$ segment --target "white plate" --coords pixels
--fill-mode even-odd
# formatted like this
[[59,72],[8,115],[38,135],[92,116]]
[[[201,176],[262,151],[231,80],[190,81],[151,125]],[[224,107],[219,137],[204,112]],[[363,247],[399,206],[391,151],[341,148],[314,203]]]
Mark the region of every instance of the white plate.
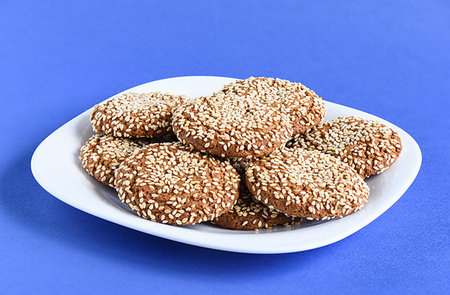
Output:
[[[292,228],[277,227],[258,231],[234,231],[220,228],[207,224],[181,227],[156,223],[138,217],[119,201],[114,190],[96,181],[84,171],[79,160],[79,149],[93,133],[89,120],[90,109],[70,121],[51,134],[39,145],[34,154],[31,163],[33,175],[43,188],[60,200],[83,211],[104,219],[136,230],[172,240],[199,246],[222,250],[247,253],[283,253],[307,250],[327,245],[343,239],[367,225],[383,213],[397,201],[412,183],[418,172],[421,164],[421,152],[413,138],[401,129],[377,117],[357,110],[326,101],[327,120],[349,115],[378,120],[399,132],[403,143],[403,151],[395,164],[382,174],[369,178],[367,182],[371,190],[369,201],[363,209],[344,218],[324,222],[318,221],[305,222]],[[219,77],[193,76],[166,79],[148,83],[129,89],[137,92],[152,91],[159,91],[177,94],[185,94],[191,97],[208,95],[235,79]]]

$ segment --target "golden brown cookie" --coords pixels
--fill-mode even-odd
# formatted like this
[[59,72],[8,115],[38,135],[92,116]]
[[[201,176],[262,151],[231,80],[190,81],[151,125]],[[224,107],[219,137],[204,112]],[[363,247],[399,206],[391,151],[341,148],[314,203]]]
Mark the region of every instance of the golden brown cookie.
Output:
[[206,152],[212,155],[224,157],[257,157],[267,155],[280,146],[284,145],[292,135],[292,128],[288,115],[278,112],[275,108],[263,104],[259,98],[253,97],[226,96],[221,93],[210,97],[202,97],[189,101],[175,110],[172,123],[174,132],[180,141],[200,151]]
[[228,161],[221,161],[193,150],[179,143],[161,143],[147,145],[122,162],[115,175],[116,179],[115,186],[121,201],[142,217],[156,222],[181,225],[193,224],[211,220],[230,210],[237,200],[239,193],[238,189],[240,177]]
[[250,192],[260,201],[264,204],[291,216],[313,219],[327,219],[344,216],[362,208],[368,200],[369,188],[355,170],[334,157],[317,151],[310,151],[297,148],[290,149],[286,148],[268,156],[250,163],[246,171],[246,182]]
[[114,173],[122,161],[136,150],[140,148],[144,145],[143,141],[121,138],[116,138],[108,135],[100,134],[94,134],[81,148],[80,153],[80,157],[82,165],[89,174],[99,181],[105,184],[113,187],[114,181]]
[[300,84],[285,80],[259,77],[259,78],[250,77],[244,80],[239,80],[224,86],[221,90],[209,97],[204,97],[190,101],[176,110],[172,120],[173,129],[180,141],[198,150],[222,157],[261,157],[269,154],[286,143],[289,135],[301,134],[321,121],[325,114],[324,102],[311,90]]
[[225,228],[237,230],[252,230],[264,228],[269,228],[275,225],[289,224],[295,222],[295,218],[287,216],[285,214],[273,209],[269,208],[253,198],[247,190],[241,190],[238,200],[232,209],[213,220],[213,223],[222,227]]
[[95,106],[91,114],[90,119],[95,132],[101,132],[118,137],[158,137],[172,134],[171,122],[173,108],[179,105],[185,98],[177,95],[165,94],[159,92],[141,93],[128,92],[114,97],[103,102]]
[[299,136],[293,143],[289,143],[288,146],[293,147],[299,147],[310,150],[316,150],[336,157],[355,169],[363,178],[380,173],[392,165],[398,158],[402,149],[402,144],[398,133],[383,124],[375,121],[352,117],[342,117],[335,120],[327,121],[322,122],[304,134]]
[[324,103],[320,97],[301,83],[293,82],[287,80],[261,77],[251,77],[244,80],[238,80],[223,87],[219,92],[231,97],[235,97],[246,98],[250,96],[258,99],[262,104],[273,107],[281,113],[286,113],[290,118],[291,123],[293,126],[293,135],[301,134],[319,123],[325,117],[326,111]]

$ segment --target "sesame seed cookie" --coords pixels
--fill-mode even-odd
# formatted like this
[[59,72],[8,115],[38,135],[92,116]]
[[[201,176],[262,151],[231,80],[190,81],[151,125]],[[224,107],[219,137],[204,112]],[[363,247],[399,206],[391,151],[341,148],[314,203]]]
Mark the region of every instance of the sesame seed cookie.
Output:
[[258,157],[266,155],[287,142],[292,134],[292,127],[287,114],[279,113],[275,108],[262,104],[258,98],[249,97],[245,98],[237,96],[226,96],[220,93],[209,97],[201,97],[189,101],[175,110],[172,123],[173,131],[181,142],[196,149],[216,156],[227,157]]
[[80,148],[80,157],[82,165],[89,174],[99,181],[105,184],[114,187],[114,173],[122,161],[130,155],[136,150],[140,148],[144,145],[143,141],[121,138],[117,138],[112,136],[101,134],[95,134]]
[[261,157],[269,154],[286,143],[288,134],[300,134],[311,128],[323,119],[325,115],[325,107],[323,101],[312,91],[301,84],[279,79],[250,77],[244,80],[239,80],[224,86],[221,90],[209,97],[203,97],[192,101],[177,109],[173,117],[172,123],[174,132],[183,143],[191,145],[198,150],[222,157]]
[[172,109],[181,103],[185,98],[181,96],[159,93],[161,92],[141,93],[128,92],[114,97],[103,102],[95,106],[91,114],[90,119],[95,132],[101,132],[118,137],[158,137],[172,134],[171,122],[172,116]]
[[246,182],[250,192],[260,201],[271,208],[274,208],[288,215],[311,219],[328,219],[347,215],[363,207],[367,201],[369,193],[369,188],[355,170],[334,157],[317,151],[310,151],[297,148],[289,149],[285,148],[250,164],[246,171]]
[[232,209],[213,220],[213,223],[222,227],[225,228],[237,230],[252,230],[264,228],[269,228],[275,225],[279,225],[292,223],[296,221],[296,219],[285,215],[285,214],[273,209],[271,209],[259,202],[255,200],[247,190],[241,191],[237,202]]
[[310,150],[317,150],[336,157],[355,169],[363,178],[380,173],[392,165],[398,158],[402,149],[402,144],[398,133],[394,131],[390,128],[380,123],[375,121],[352,117],[342,117],[335,120],[322,122],[304,134],[298,137],[294,142],[288,145],[292,147],[299,147]]
[[265,105],[273,107],[281,113],[286,113],[290,118],[291,123],[293,126],[293,135],[301,134],[316,125],[325,117],[326,111],[324,103],[320,97],[301,83],[293,82],[287,80],[261,77],[251,77],[244,80],[238,80],[223,87],[220,92],[233,98],[237,97],[242,98],[254,97]]
[[162,223],[181,225],[193,224],[211,220],[230,210],[238,199],[240,177],[231,164],[225,161],[221,161],[193,150],[179,143],[160,143],[147,145],[122,162],[115,175],[116,179],[115,186],[121,200],[141,217]]

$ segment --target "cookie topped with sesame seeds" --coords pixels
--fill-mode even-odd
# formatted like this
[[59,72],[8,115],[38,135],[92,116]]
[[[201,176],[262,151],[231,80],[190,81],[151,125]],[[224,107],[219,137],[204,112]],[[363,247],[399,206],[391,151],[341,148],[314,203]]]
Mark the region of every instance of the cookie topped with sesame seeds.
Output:
[[299,148],[285,148],[249,164],[246,173],[246,182],[250,192],[254,195],[257,200],[288,215],[311,219],[327,219],[344,216],[362,208],[368,200],[369,188],[355,170],[333,156],[315,151],[310,151]]
[[279,79],[259,77],[259,78],[250,77],[244,80],[238,80],[225,86],[219,91],[210,96],[193,100],[177,109],[174,115],[172,123],[175,134],[183,142],[192,146],[198,150],[222,157],[261,157],[269,154],[286,143],[290,136],[303,133],[321,121],[325,115],[325,107],[323,101],[312,91],[301,84]]
[[91,114],[90,119],[95,132],[101,132],[118,137],[158,137],[172,134],[171,121],[173,108],[180,104],[186,98],[177,95],[165,94],[158,92],[142,93],[129,92],[115,96],[95,106]]
[[258,157],[266,155],[287,142],[292,135],[292,127],[287,114],[279,113],[275,108],[262,104],[259,98],[251,97],[226,96],[220,93],[209,97],[201,97],[190,101],[176,109],[173,116],[172,126],[174,132],[180,141],[196,149],[216,156],[227,157]]
[[181,225],[193,224],[211,220],[230,210],[238,199],[240,176],[228,161],[222,161],[196,151],[179,143],[158,143],[148,145],[136,152],[125,160],[116,171],[116,176],[115,186],[121,200],[141,217],[154,221],[162,223]]
[[335,120],[327,121],[322,122],[304,134],[298,137],[294,142],[288,145],[294,147],[299,147],[310,150],[317,150],[334,156],[355,169],[363,178],[380,173],[392,165],[398,158],[402,149],[402,144],[398,133],[385,125],[375,121],[352,117],[341,117]]
[[253,198],[247,189],[241,188],[240,194],[237,202],[232,209],[212,221],[215,224],[225,228],[237,230],[252,230],[264,228],[269,228],[275,225],[290,224],[296,221],[297,219],[286,215],[276,210],[270,208],[264,205]]
[[279,113],[286,113],[290,118],[291,123],[293,127],[293,135],[301,134],[319,123],[325,117],[326,111],[324,103],[320,97],[316,93],[300,83],[296,82],[292,82],[287,80],[261,77],[250,77],[250,78],[236,81],[224,86],[219,92],[233,98],[239,97],[245,99],[252,97],[264,105],[274,107]]
[[81,148],[80,153],[80,157],[82,165],[89,174],[99,181],[112,187],[114,183],[114,172],[119,166],[121,162],[135,151],[144,145],[143,141],[124,138],[117,138],[112,136],[101,134],[94,134]]

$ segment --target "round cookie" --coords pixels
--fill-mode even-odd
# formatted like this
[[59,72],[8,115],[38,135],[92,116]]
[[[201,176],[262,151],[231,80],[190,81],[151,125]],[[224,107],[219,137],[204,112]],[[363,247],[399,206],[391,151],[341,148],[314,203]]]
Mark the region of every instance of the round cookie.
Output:
[[301,83],[293,82],[287,80],[261,77],[251,77],[244,80],[238,80],[223,87],[219,92],[231,97],[247,98],[248,96],[256,97],[262,104],[273,107],[281,113],[286,113],[290,118],[291,123],[293,127],[293,135],[301,134],[316,125],[325,117],[326,111],[324,103],[320,97]]
[[327,121],[322,122],[304,134],[298,137],[294,142],[289,144],[290,147],[299,147],[310,150],[316,150],[336,157],[355,169],[363,178],[380,173],[392,165],[397,160],[402,149],[402,144],[398,133],[383,124],[375,121],[352,117],[341,117],[335,120]]
[[135,151],[143,146],[145,142],[123,138],[117,138],[112,136],[101,134],[95,134],[80,148],[80,158],[82,165],[89,174],[99,181],[105,184],[113,187],[114,181],[114,172],[119,166],[121,162]]
[[202,97],[188,101],[174,112],[172,124],[173,130],[180,141],[198,150],[214,155],[224,157],[258,157],[266,155],[287,142],[292,135],[292,128],[288,115],[278,112],[275,108],[263,104],[260,98],[253,97],[226,96],[220,93],[209,97]]
[[95,132],[101,132],[118,137],[158,137],[172,134],[171,122],[172,118],[172,110],[182,102],[185,97],[168,94],[163,94],[159,92],[141,93],[128,92],[114,97],[103,102],[95,106],[91,114],[90,119]]
[[188,144],[198,150],[222,157],[261,157],[269,154],[286,143],[288,134],[296,135],[302,133],[311,128],[323,119],[325,115],[325,109],[323,101],[311,90],[300,84],[285,80],[261,77],[257,78],[251,77],[244,80],[239,80],[224,86],[221,90],[209,97],[203,97],[189,102],[176,110],[172,123],[174,132],[183,143]]
[[296,221],[296,219],[288,216],[276,210],[271,209],[254,199],[246,189],[245,191],[241,191],[237,202],[232,209],[213,220],[213,223],[222,227],[225,228],[237,230],[252,230],[264,228],[269,228],[275,225],[279,225],[292,223]]
[[116,179],[115,186],[121,201],[142,217],[156,222],[180,225],[193,224],[210,220],[230,210],[237,200],[239,193],[238,189],[240,177],[230,163],[213,158],[195,151],[179,143],[160,143],[147,145],[122,162],[115,175]]
[[246,182],[250,192],[254,195],[257,200],[288,215],[311,219],[328,219],[347,215],[363,207],[367,201],[369,193],[369,188],[354,169],[332,156],[315,151],[309,151],[298,148],[290,149],[285,148],[250,164],[246,171]]

